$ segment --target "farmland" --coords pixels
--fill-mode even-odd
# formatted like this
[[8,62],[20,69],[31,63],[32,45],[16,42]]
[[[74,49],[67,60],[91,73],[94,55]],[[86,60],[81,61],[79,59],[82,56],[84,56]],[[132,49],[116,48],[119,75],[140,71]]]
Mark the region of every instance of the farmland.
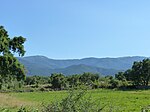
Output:
[[[89,98],[89,97],[100,106],[102,107],[105,106],[103,110],[104,112],[111,111],[111,110],[114,112],[137,112],[141,111],[141,108],[144,108],[150,105],[150,90],[146,90],[130,91],[125,91],[111,90],[101,89],[98,89],[94,90],[88,90],[86,96],[85,94],[85,98]],[[49,92],[35,92],[17,93],[0,93],[0,99],[1,97],[0,104],[0,108],[1,110],[7,109],[11,111],[15,111],[23,105],[24,106],[28,108],[33,108],[41,110],[43,103],[46,105],[52,102],[60,102],[61,100],[62,99],[66,97],[68,93],[65,91],[51,91]]]

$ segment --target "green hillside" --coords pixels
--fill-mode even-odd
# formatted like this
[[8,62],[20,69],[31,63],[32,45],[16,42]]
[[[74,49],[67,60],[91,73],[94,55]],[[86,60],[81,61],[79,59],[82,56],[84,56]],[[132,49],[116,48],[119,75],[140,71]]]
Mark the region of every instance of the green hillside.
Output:
[[133,63],[134,61],[138,61],[142,60],[147,57],[139,57],[137,56],[133,57],[129,57],[111,58],[89,58],[77,59],[59,60],[50,59],[44,56],[29,56],[31,57],[18,58],[20,62],[24,64],[28,72],[28,75],[49,75],[52,73],[62,73],[66,75],[70,75],[78,73],[88,72],[99,73],[103,75],[113,75],[119,71],[123,71],[129,69]]

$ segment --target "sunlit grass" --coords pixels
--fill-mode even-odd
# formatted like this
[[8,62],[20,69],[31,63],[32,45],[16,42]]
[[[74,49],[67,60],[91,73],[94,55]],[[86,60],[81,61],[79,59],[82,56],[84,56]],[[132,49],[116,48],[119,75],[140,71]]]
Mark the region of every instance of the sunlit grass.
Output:
[[[111,90],[100,89],[96,90],[89,90],[85,97],[89,97],[94,101],[101,106],[105,106],[104,111],[110,111],[111,108],[113,111],[114,112],[140,112],[142,107],[146,107],[146,106],[150,105],[150,90],[134,91],[123,91]],[[38,92],[20,93],[1,93],[0,95],[1,101],[0,99],[1,106],[6,107],[4,106],[11,107],[18,107],[22,105],[31,106],[35,108],[38,106],[36,105],[42,105],[42,103],[47,104],[53,102],[57,102],[61,101],[61,99],[65,98],[66,95],[67,97],[67,92],[65,91],[52,91],[50,92]],[[8,101],[10,102],[7,102]]]
[[16,110],[17,109],[21,107],[22,106],[28,107],[28,108],[32,107],[36,105],[37,104],[29,101],[25,101],[15,97],[13,95],[6,93],[8,94],[4,93],[0,93],[0,111],[6,109],[10,109],[10,110],[15,112]]

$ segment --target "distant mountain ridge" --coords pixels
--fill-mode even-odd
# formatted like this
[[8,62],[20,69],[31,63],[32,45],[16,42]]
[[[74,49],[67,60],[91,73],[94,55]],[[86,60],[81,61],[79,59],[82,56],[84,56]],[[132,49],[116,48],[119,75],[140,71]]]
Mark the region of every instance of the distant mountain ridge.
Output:
[[19,61],[23,64],[24,64],[28,72],[28,75],[41,75],[46,76],[51,74],[52,73],[62,73],[66,75],[79,74],[84,72],[88,72],[99,73],[103,75],[113,75],[119,71],[124,71],[130,68],[131,68],[132,65],[134,61],[140,61],[148,57],[135,56],[131,57],[107,58],[91,58],[75,59],[61,60],[51,59],[44,56],[30,56],[28,57],[18,58]]

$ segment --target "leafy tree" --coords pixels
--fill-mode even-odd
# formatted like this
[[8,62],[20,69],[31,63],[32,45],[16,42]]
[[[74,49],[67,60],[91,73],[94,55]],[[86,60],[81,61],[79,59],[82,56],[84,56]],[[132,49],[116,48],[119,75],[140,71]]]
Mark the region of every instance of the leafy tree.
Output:
[[8,54],[12,56],[12,52],[15,53],[15,52],[19,54],[19,56],[24,56],[25,52],[24,47],[23,45],[26,40],[26,39],[21,36],[12,38],[13,39],[9,38],[9,36],[7,32],[2,25],[1,27],[0,25],[0,53],[4,55],[8,55]]
[[70,86],[73,87],[78,87],[76,86],[80,85],[81,81],[80,83],[80,79],[81,75],[77,74],[76,75],[72,75],[67,77],[67,81],[68,81]]
[[66,79],[64,75],[60,73],[61,74],[57,74],[55,73],[51,75],[50,78],[51,81],[50,81],[52,85],[52,88],[57,89],[63,89],[66,85]]
[[35,76],[37,75],[33,76],[26,77],[25,82],[26,85],[35,85],[42,84],[40,85],[44,84],[48,84],[49,77],[39,76]]
[[119,81],[115,79],[111,79],[109,83],[111,84],[111,88],[115,88],[119,87]]
[[132,70],[133,69],[129,69],[125,71],[123,75],[124,75],[127,81],[132,81],[132,72],[131,74]]
[[132,70],[131,75],[132,73],[131,77],[132,75],[131,79],[132,79],[134,85],[143,85],[141,84],[142,80],[141,82],[142,70],[142,62],[141,61],[139,62],[134,62],[133,67],[132,65]]
[[126,71],[124,74],[124,75],[127,79],[128,80],[133,81],[133,85],[135,85],[140,86],[140,85],[144,86],[148,86],[150,79],[150,59],[145,59],[142,61],[138,62],[134,62],[134,63],[131,70]]
[[142,62],[142,76],[141,77],[142,85],[148,86],[148,84],[150,80],[150,59],[144,59]]
[[113,76],[108,75],[104,77],[107,79],[112,80],[113,78]]
[[115,74],[115,77],[116,79],[121,81],[125,81],[126,79],[124,75],[124,72],[117,72],[119,73]]
[[[14,56],[14,53],[18,53],[20,57],[21,56],[24,56],[25,52],[24,47],[23,45],[26,40],[26,39],[21,36],[12,38],[10,38],[7,32],[2,25],[1,27],[0,25],[0,76],[4,82],[9,77],[11,81],[14,77],[15,78],[19,81],[23,79],[25,79],[25,71],[24,66],[20,63],[19,62]],[[2,84],[2,81],[1,82]]]
[[80,78],[80,80],[83,84],[87,84],[88,85],[93,83],[91,82],[95,82],[94,81],[99,79],[99,75],[98,74],[88,73],[83,73]]

